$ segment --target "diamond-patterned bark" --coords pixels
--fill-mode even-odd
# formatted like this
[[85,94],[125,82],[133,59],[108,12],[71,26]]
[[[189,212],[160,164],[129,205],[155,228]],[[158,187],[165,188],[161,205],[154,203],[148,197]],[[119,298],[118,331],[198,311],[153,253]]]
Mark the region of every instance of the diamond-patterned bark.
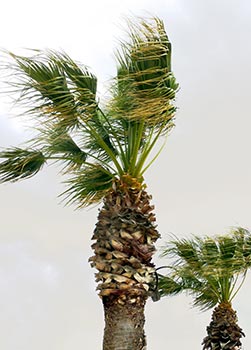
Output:
[[221,303],[214,309],[211,322],[207,329],[208,336],[204,338],[202,345],[203,345],[203,350],[237,350],[241,349],[241,342],[240,340],[242,336],[245,336],[241,328],[238,326],[236,312],[232,308],[230,303]]
[[91,265],[97,269],[96,279],[98,283],[98,289],[101,297],[105,297],[111,295],[118,296],[119,301],[122,305],[129,294],[132,303],[136,301],[137,296],[144,295],[146,298],[149,286],[154,281],[154,265],[150,262],[155,249],[153,244],[159,236],[155,223],[155,217],[152,212],[154,207],[150,205],[150,197],[142,187],[141,184],[136,183],[128,185],[128,183],[118,181],[113,187],[104,200],[104,204],[99,213],[98,220],[94,233],[93,238],[96,242],[92,245],[95,255],[90,259]]

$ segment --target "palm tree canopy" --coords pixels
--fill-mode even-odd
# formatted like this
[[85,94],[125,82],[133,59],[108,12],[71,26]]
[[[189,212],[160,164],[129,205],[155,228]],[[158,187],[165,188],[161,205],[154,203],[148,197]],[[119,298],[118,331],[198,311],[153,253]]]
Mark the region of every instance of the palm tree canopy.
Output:
[[241,228],[233,229],[228,235],[221,235],[213,237],[206,236],[202,237],[194,236],[190,239],[175,239],[169,242],[165,248],[163,255],[171,259],[171,263],[169,268],[170,272],[168,276],[160,276],[160,282],[159,286],[161,295],[173,295],[185,291],[192,296],[194,305],[204,310],[209,309],[222,302],[230,302],[238,291],[244,280],[247,270],[251,265],[251,235],[248,230]]
[[76,202],[80,208],[100,201],[111,187],[115,179],[122,179],[130,186],[141,186],[144,173],[158,154],[148,161],[149,155],[160,136],[167,135],[173,126],[175,110],[173,103],[178,86],[171,70],[171,44],[166,34],[163,22],[157,18],[148,20],[140,19],[137,23],[129,22],[129,41],[121,42],[121,46],[116,55],[117,65],[117,74],[111,85],[111,99],[102,107],[97,94],[97,78],[88,68],[72,60],[66,53],[49,50],[35,52],[34,56],[24,57],[8,52],[12,60],[5,68],[11,69],[12,78],[9,83],[13,91],[20,93],[19,103],[27,107],[26,114],[36,122],[37,135],[28,142],[26,149],[12,148],[0,152],[0,158],[4,159],[0,165],[0,182],[15,181],[34,176],[48,160],[63,162],[63,171],[69,177],[66,182],[68,187],[64,194],[69,203]]

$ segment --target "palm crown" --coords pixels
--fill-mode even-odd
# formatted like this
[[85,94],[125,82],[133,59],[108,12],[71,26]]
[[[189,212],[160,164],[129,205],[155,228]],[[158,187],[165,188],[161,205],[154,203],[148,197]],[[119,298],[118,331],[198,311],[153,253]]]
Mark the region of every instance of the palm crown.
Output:
[[63,171],[68,175],[68,187],[64,194],[69,202],[77,202],[79,206],[86,206],[100,201],[112,186],[114,179],[122,179],[131,186],[141,185],[144,173],[158,153],[151,160],[147,161],[149,155],[161,135],[166,135],[173,125],[175,108],[173,102],[178,86],[171,71],[171,46],[161,20],[155,18],[148,21],[143,20],[138,24],[130,23],[130,41],[121,43],[121,49],[117,53],[117,75],[112,83],[110,100],[102,107],[97,97],[97,78],[88,68],[75,62],[65,53],[52,51],[38,52],[32,57],[22,57],[9,53],[15,62],[8,65],[15,73],[14,91],[21,91],[20,100],[27,107],[27,112],[36,120],[38,135],[28,143],[26,148],[10,148],[1,152],[0,157],[4,159],[0,166],[0,182],[15,181],[30,177],[37,173],[48,160],[61,161],[64,165]]
[[170,268],[170,275],[166,277],[160,275],[160,291],[162,295],[168,295],[177,294],[183,291],[187,291],[194,299],[194,305],[204,309],[209,309],[220,303],[230,303],[238,291],[244,280],[248,269],[251,264],[251,233],[242,227],[234,230],[228,235],[212,237],[207,236],[203,237],[196,236],[191,239],[176,239],[170,242],[164,251],[164,255],[169,257],[172,261]]

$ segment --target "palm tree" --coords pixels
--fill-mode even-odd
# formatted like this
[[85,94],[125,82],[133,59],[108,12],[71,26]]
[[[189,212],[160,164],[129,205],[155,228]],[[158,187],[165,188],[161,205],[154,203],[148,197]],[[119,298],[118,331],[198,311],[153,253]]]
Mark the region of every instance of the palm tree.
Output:
[[227,235],[223,236],[209,237],[210,236],[201,237],[195,236],[191,239],[175,239],[170,242],[164,250],[164,255],[171,259],[170,272],[169,276],[160,276],[159,289],[161,295],[174,295],[184,291],[193,297],[193,305],[203,310],[207,310],[214,307],[211,324],[207,327],[207,335],[202,342],[203,350],[237,350],[241,348],[241,338],[244,334],[241,328],[238,326],[236,313],[232,308],[232,301],[242,285],[245,279],[247,271],[251,264],[251,236],[250,232],[242,228],[237,228]]
[[146,345],[144,330],[144,308],[154,277],[154,264],[150,261],[155,250],[154,243],[159,236],[155,222],[154,207],[150,204],[151,196],[147,193],[143,175],[159,153],[162,147],[149,159],[150,154],[160,137],[167,136],[174,125],[175,107],[173,103],[178,86],[171,70],[171,44],[166,34],[163,22],[158,17],[146,20],[141,18],[138,22],[129,21],[129,40],[121,42],[120,50],[116,53],[117,67],[117,74],[111,85],[110,100],[101,105],[97,95],[97,78],[87,67],[75,62],[65,53],[48,50],[35,52],[34,56],[24,57],[9,53],[13,61],[7,63],[6,69],[11,69],[12,74],[9,83],[15,92],[19,90],[21,103],[28,108],[26,112],[35,122],[36,136],[28,142],[25,148],[16,147],[2,150],[0,156],[3,160],[0,164],[0,182],[13,182],[33,176],[48,162],[58,162],[63,165],[62,174],[67,177],[65,181],[67,188],[63,194],[69,204],[74,203],[80,208],[103,202],[93,236],[93,244],[94,256],[90,258],[91,266],[97,269],[96,277],[99,294],[103,302],[105,317],[103,350],[144,350]]

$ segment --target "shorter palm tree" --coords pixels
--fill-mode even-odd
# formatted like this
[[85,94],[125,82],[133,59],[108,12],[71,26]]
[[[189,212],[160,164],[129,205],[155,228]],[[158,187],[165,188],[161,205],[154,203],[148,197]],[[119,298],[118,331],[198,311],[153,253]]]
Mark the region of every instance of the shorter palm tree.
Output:
[[207,236],[203,237],[194,236],[190,239],[180,239],[176,238],[166,245],[163,255],[171,258],[170,270],[170,274],[166,276],[159,275],[159,291],[161,295],[174,295],[184,291],[194,298],[193,305],[203,310],[207,310],[214,307],[211,323],[207,328],[207,335],[202,341],[203,350],[237,350],[241,348],[241,338],[244,334],[241,328],[238,326],[236,312],[232,308],[232,300],[240,289],[246,277],[247,271],[251,264],[251,235],[248,230],[241,228],[233,229],[230,234],[211,237]]

